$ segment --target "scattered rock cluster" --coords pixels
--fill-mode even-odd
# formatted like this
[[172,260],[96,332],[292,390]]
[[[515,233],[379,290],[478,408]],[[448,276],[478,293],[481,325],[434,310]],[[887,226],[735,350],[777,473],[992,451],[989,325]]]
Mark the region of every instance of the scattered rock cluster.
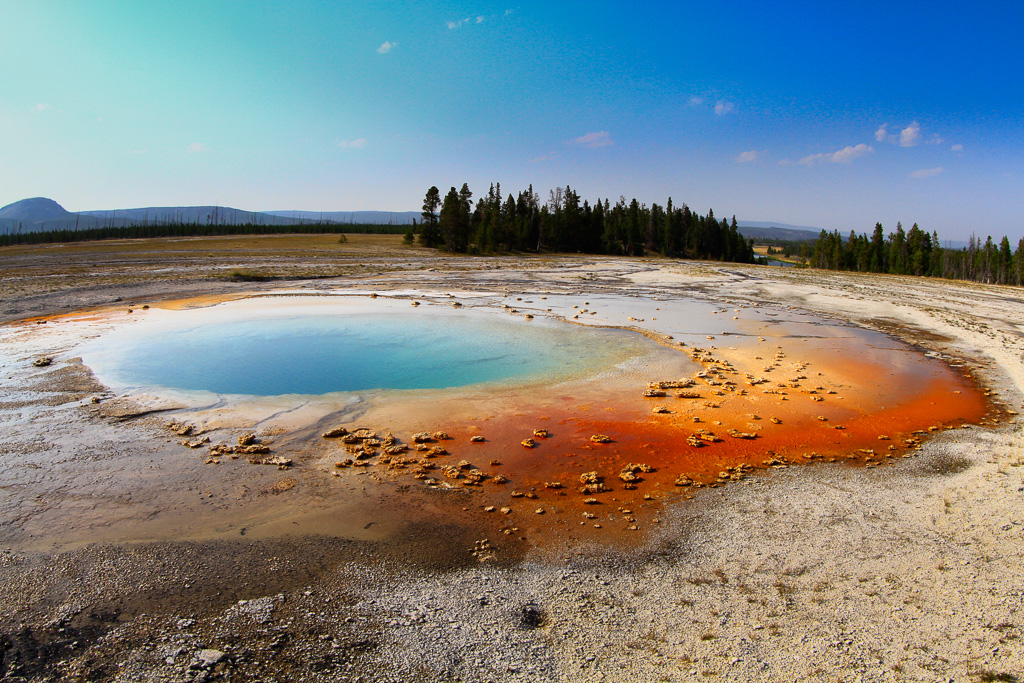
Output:
[[[267,443],[260,443],[255,433],[251,432],[245,432],[237,438],[237,445],[233,445],[221,443],[211,445],[211,440],[209,436],[182,440],[181,445],[191,449],[196,449],[206,445],[210,445],[207,458],[205,464],[220,465],[222,456],[229,456],[233,459],[238,459],[241,455],[250,456],[246,459],[250,464],[267,465],[272,465],[284,470],[294,465],[291,459],[278,455],[269,455],[272,451]],[[198,437],[196,426],[186,423],[170,422],[166,426],[170,431],[180,436],[191,437]]]

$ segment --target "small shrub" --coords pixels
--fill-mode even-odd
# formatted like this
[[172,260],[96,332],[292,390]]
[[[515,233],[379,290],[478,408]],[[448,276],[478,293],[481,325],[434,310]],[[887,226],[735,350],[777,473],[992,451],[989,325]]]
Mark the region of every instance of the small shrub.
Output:
[[986,683],[998,682],[1005,683],[1016,683],[1019,681],[1018,677],[1010,673],[1004,672],[997,672],[989,670],[981,670],[976,674],[980,680]]
[[934,473],[940,475],[951,475],[958,474],[967,470],[973,465],[973,461],[968,458],[960,456],[942,455],[929,464],[929,469]]
[[520,627],[526,630],[536,629],[542,626],[546,620],[546,615],[539,605],[533,603],[529,603],[522,606],[519,617],[519,623]]
[[270,279],[269,277],[251,271],[240,269],[236,269],[229,272],[224,276],[226,280],[235,281],[250,281],[254,282],[259,281],[264,281]]

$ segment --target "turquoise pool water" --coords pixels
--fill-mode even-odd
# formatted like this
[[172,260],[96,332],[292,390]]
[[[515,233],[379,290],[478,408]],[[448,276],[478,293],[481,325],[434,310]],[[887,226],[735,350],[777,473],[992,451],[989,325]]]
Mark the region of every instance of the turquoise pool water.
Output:
[[379,390],[440,389],[485,383],[567,378],[613,365],[639,353],[639,342],[627,333],[586,329],[539,319],[530,321],[490,311],[454,310],[439,306],[424,306],[410,310],[329,310],[318,312],[314,306],[263,314],[245,306],[240,312],[226,304],[197,312],[164,312],[165,320],[140,322],[107,335],[79,350],[84,362],[107,384],[127,388],[156,388],[263,396]]

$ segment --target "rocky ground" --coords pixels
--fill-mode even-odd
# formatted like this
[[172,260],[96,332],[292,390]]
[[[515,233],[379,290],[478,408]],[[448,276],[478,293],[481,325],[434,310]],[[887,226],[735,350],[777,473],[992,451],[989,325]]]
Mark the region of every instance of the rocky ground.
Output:
[[[672,681],[705,680],[766,681],[1024,681],[1024,446],[1019,419],[1024,381],[1024,295],[1017,289],[902,278],[636,259],[552,258],[447,259],[417,250],[365,253],[350,244],[291,251],[274,262],[274,281],[242,282],[216,274],[201,245],[185,256],[146,252],[144,268],[132,269],[137,252],[94,250],[58,264],[41,250],[0,253],[5,320],[67,312],[88,306],[306,284],[311,263],[338,276],[315,286],[484,290],[545,288],[577,292],[621,292],[641,296],[710,296],[750,302],[772,301],[886,331],[930,351],[967,358],[1007,412],[999,425],[947,431],[927,442],[918,455],[875,470],[826,464],[775,470],[723,488],[704,489],[692,500],[666,511],[661,529],[637,549],[550,546],[497,555],[496,562],[481,564],[472,555],[475,538],[456,525],[418,538],[343,540],[320,537],[84,545],[54,552],[11,543],[0,555],[0,680],[196,681]],[[2,419],[14,419],[32,403],[58,411],[96,390],[80,377],[68,384],[6,397]],[[84,271],[101,269],[111,277],[58,279],[70,262]],[[30,448],[1,439],[2,457],[32,460]],[[238,268],[264,268],[268,254],[232,257]]]

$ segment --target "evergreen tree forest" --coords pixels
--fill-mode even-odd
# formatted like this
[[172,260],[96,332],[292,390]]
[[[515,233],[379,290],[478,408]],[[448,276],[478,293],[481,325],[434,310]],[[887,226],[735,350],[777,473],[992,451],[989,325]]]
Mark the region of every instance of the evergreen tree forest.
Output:
[[212,224],[196,222],[160,222],[156,223],[135,223],[130,225],[31,231],[14,230],[0,234],[0,247],[22,244],[51,244],[114,239],[146,239],[172,237],[198,237],[238,235],[311,234],[401,234],[409,229],[407,225],[360,224],[329,222],[306,222],[293,224],[227,223]]
[[846,239],[837,231],[830,233],[823,230],[813,248],[810,265],[821,269],[939,277],[995,284],[1024,285],[1024,238],[1019,241],[1014,252],[1006,235],[997,245],[990,236],[983,242],[972,235],[966,249],[941,248],[937,233],[922,231],[916,223],[907,232],[899,222],[895,232],[886,235],[881,224],[877,222],[871,235],[851,233]]
[[675,257],[745,263],[754,263],[753,243],[738,233],[736,218],[717,220],[712,210],[705,216],[691,211],[685,204],[674,205],[671,197],[664,206],[655,203],[650,206],[622,197],[613,204],[607,198],[590,203],[569,187],[553,189],[544,203],[532,187],[503,198],[500,183],[495,183],[474,204],[468,184],[453,188],[442,198],[436,186],[426,192],[418,239],[423,246],[440,248],[455,253],[542,252],[580,253],[637,256],[652,253]]

